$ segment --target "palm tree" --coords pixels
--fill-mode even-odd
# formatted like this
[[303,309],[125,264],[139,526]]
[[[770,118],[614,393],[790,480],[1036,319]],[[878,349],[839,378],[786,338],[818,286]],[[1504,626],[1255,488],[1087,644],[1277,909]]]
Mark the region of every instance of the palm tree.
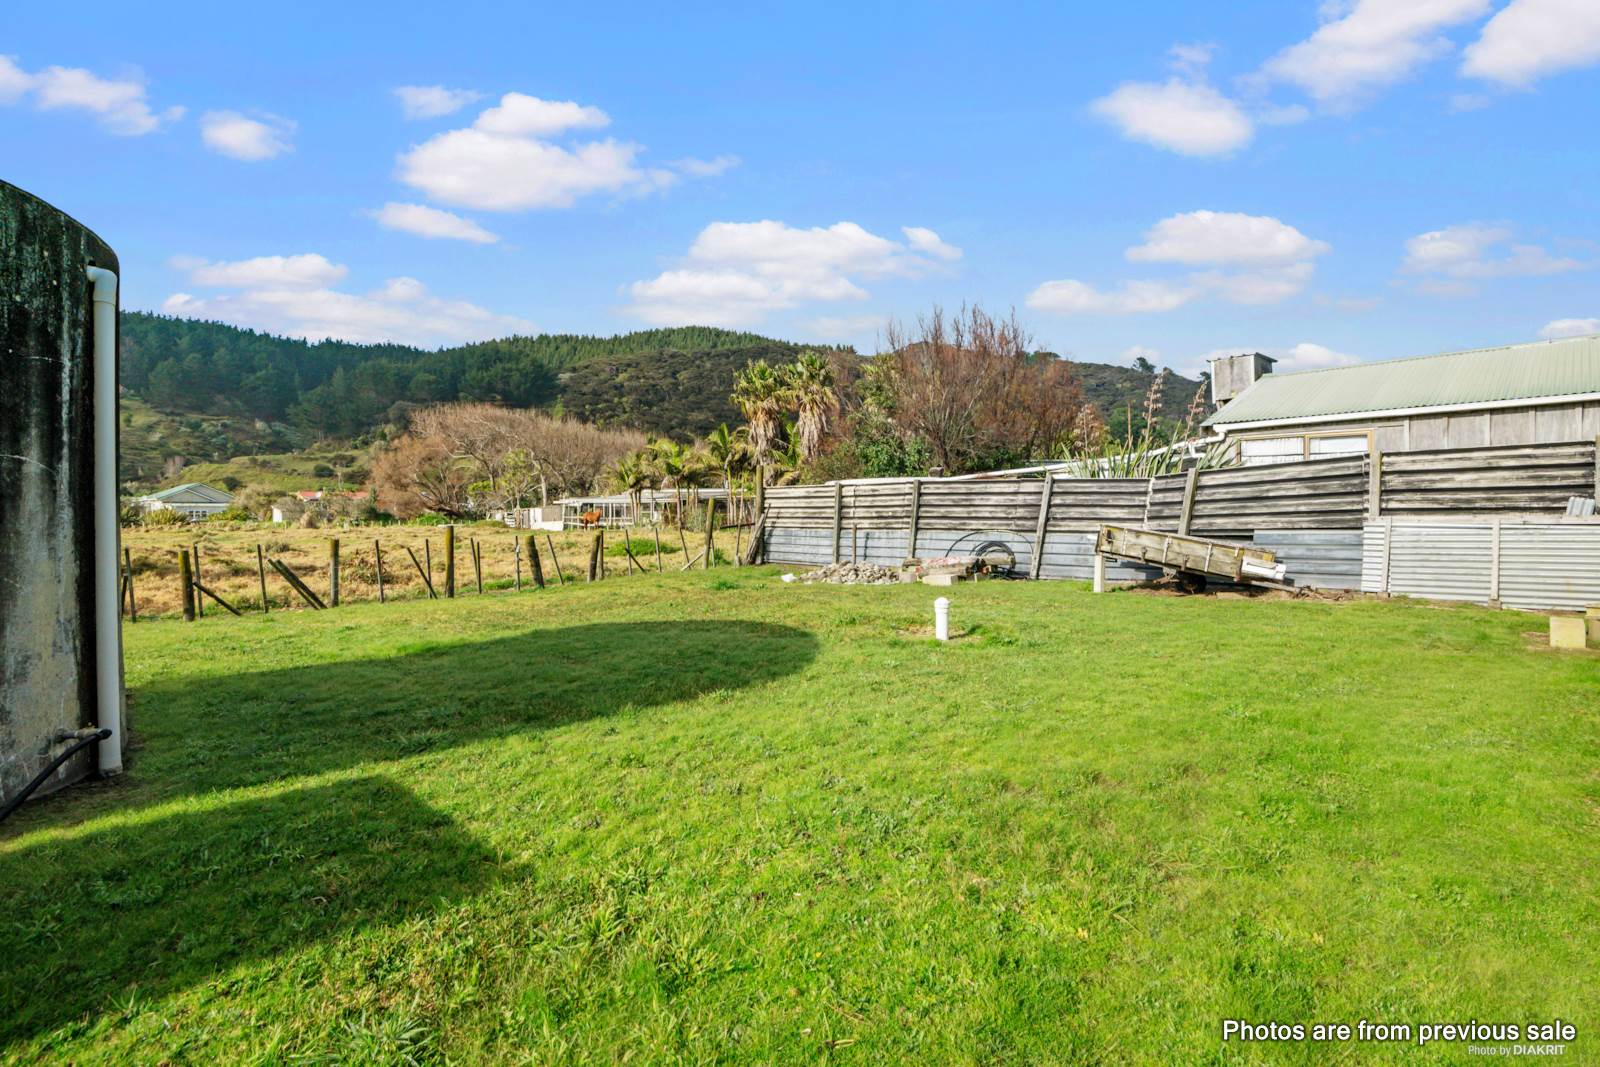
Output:
[[661,437],[651,443],[647,448],[652,466],[663,487],[673,487],[677,510],[678,525],[683,525],[683,492],[685,475],[691,464],[689,452],[683,445]]
[[781,448],[773,453],[772,464],[774,474],[773,485],[790,485],[799,478],[805,461],[803,457],[800,440],[796,425],[785,420],[786,431],[786,444]]
[[784,380],[790,406],[796,411],[800,455],[803,462],[809,462],[817,456],[830,419],[838,415],[839,403],[832,370],[824,356],[816,351],[801,352],[795,364],[784,369]]
[[613,488],[618,491],[626,492],[630,497],[635,524],[639,523],[642,513],[642,490],[649,487],[652,475],[642,451],[621,456],[613,465],[607,474]]
[[710,465],[721,473],[723,488],[727,494],[728,504],[731,513],[733,502],[732,484],[735,469],[743,458],[746,447],[740,430],[731,430],[725,423],[720,425],[708,435],[704,444],[704,450]]
[[787,391],[782,377],[764,359],[749,363],[736,379],[732,399],[746,419],[748,440],[752,458],[760,473],[761,482],[765,483],[779,426],[779,421],[787,403]]

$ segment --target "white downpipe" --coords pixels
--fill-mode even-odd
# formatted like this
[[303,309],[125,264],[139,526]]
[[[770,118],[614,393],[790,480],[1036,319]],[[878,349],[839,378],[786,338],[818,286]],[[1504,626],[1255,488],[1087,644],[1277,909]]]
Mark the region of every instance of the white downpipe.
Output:
[[116,460],[117,297],[118,279],[113,271],[91,265],[86,271],[92,283],[93,330],[94,560],[94,592],[96,644],[97,716],[99,728],[111,730],[111,736],[98,744],[98,765],[101,775],[116,775],[122,771],[122,714],[120,604],[119,517]]
[[945,597],[939,597],[934,601],[935,619],[935,639],[942,642],[949,640],[949,618],[950,600]]

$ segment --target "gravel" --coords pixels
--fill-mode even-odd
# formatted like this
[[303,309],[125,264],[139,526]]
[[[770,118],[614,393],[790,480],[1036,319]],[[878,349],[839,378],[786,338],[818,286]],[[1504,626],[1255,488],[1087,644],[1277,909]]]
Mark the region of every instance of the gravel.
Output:
[[799,581],[810,583],[820,582],[836,584],[897,584],[900,580],[898,570],[871,563],[840,562],[822,567],[799,576]]

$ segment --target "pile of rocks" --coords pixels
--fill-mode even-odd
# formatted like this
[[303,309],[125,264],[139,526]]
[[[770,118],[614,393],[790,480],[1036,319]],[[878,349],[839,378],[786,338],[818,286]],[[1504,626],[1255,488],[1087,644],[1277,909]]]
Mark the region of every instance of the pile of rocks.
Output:
[[893,584],[902,581],[898,570],[867,562],[842,562],[827,565],[799,576],[801,582],[821,582],[839,584]]

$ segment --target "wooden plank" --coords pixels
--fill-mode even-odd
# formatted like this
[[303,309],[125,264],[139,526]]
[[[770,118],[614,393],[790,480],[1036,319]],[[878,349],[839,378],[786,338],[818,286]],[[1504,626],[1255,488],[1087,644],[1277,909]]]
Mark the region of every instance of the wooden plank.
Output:
[[1368,509],[1367,514],[1369,519],[1375,520],[1380,517],[1381,511],[1383,456],[1381,451],[1374,449],[1369,457],[1369,484],[1367,492]]
[[177,549],[179,569],[180,591],[183,620],[193,622],[196,618],[195,601],[192,584],[193,578],[191,561],[187,549]]
[[386,603],[385,578],[380,540],[374,539],[374,545],[377,583],[380,603]]
[[1199,467],[1191,467],[1187,473],[1184,490],[1183,500],[1180,512],[1177,531],[1181,535],[1188,535],[1195,508],[1195,497],[1199,474]]
[[262,602],[263,613],[270,612],[270,606],[265,576],[264,550],[259,542],[257,546],[259,588]]
[[1048,477],[1043,480],[1040,496],[1040,500],[1030,562],[1030,578],[1039,579],[1050,511],[1054,480]]
[[834,489],[834,506],[832,526],[832,559],[835,564],[841,561],[841,545],[843,494],[843,486],[835,482]]

